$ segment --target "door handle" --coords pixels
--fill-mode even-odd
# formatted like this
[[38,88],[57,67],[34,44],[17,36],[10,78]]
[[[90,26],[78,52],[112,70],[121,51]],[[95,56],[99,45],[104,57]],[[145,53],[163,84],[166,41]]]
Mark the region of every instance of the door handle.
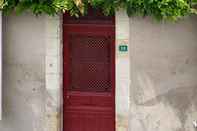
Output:
[[68,95],[65,97],[68,99],[71,97]]

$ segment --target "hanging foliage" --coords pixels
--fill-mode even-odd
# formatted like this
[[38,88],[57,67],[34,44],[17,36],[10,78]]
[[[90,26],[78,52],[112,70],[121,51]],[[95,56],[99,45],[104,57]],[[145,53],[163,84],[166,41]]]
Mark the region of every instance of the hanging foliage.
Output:
[[131,16],[151,16],[159,20],[171,20],[175,21],[185,16],[192,14],[196,14],[197,11],[191,6],[195,6],[197,4],[197,0],[0,0],[0,7],[5,13],[9,13],[13,11],[14,11],[19,14],[27,10],[31,10],[34,14],[38,15],[44,13],[51,15],[58,14],[56,13],[68,11],[73,16],[86,15],[88,6],[92,6],[94,8],[98,8],[102,9],[102,10],[105,15],[112,15],[116,12],[114,11],[121,8],[125,9],[128,15]]

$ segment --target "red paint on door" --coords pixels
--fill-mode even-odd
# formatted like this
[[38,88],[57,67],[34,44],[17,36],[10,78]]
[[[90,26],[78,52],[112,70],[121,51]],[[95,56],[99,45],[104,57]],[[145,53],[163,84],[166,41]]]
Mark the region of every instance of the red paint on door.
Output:
[[85,16],[78,18],[71,17],[67,14],[64,15],[63,28],[63,37],[64,45],[63,49],[64,77],[63,81],[64,89],[63,93],[64,105],[64,131],[115,131],[115,38],[115,34],[114,17],[108,17],[104,16],[98,11],[90,9],[89,14]]

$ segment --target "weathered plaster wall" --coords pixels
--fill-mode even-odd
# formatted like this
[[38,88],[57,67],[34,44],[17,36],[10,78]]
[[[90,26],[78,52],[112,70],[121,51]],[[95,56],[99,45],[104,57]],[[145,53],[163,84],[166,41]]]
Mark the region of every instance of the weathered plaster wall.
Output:
[[190,17],[178,23],[158,23],[146,18],[145,19],[135,18],[130,18],[130,46],[131,74],[131,79],[132,81],[130,94],[131,98],[130,113],[130,131],[196,131],[192,122],[197,119],[197,17]]
[[[51,60],[48,56],[54,56],[57,48],[51,51],[45,51],[59,45],[60,44],[59,37],[59,24],[56,17],[52,18],[46,16],[42,16],[36,17],[28,13],[19,16],[13,15],[8,17],[4,17],[3,24],[3,66],[3,117],[1,122],[0,120],[0,131],[57,131],[60,127],[60,95],[58,94],[59,88],[58,83],[56,82],[58,75],[52,75],[48,81],[52,81],[50,87],[45,79],[49,77],[50,71],[58,66],[53,63],[47,62]],[[46,64],[50,64],[47,67],[46,66]],[[45,70],[47,68],[47,72]]]

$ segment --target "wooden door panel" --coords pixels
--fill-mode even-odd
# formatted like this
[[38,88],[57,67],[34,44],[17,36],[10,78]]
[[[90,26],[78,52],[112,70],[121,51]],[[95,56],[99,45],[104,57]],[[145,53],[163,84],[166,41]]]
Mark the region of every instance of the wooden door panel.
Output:
[[109,93],[94,93],[94,95],[91,94],[93,93],[84,92],[80,93],[82,92],[70,92],[68,93],[67,94],[67,107],[70,106],[87,106],[104,107],[112,107],[113,105],[113,96]]
[[64,33],[68,34],[73,33],[78,33],[88,35],[88,34],[92,35],[96,34],[97,35],[110,35],[114,37],[115,31],[115,30],[114,26],[99,25],[95,26],[91,25],[78,25],[72,24],[74,25],[64,25],[63,30],[67,31]]
[[110,131],[114,128],[113,126],[114,124],[112,120],[113,118],[113,114],[109,114],[101,112],[89,112],[81,110],[80,109],[80,114],[77,110],[75,111],[66,112],[67,117],[65,123],[66,123],[65,125],[66,131]]

